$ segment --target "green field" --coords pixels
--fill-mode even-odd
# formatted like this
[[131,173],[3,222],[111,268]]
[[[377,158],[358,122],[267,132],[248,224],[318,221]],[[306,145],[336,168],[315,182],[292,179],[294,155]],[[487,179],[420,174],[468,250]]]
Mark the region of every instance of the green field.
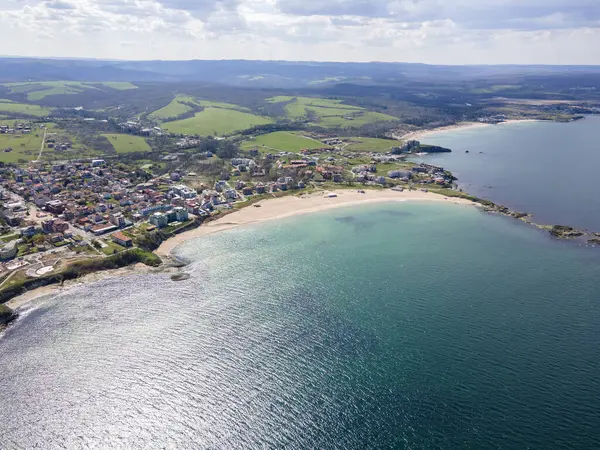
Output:
[[[7,163],[15,163],[34,160],[38,157],[40,151],[42,140],[41,134],[37,130],[28,135],[16,135],[0,134],[0,161]],[[12,152],[5,152],[3,151],[8,148],[12,148]]]
[[323,117],[316,121],[315,124],[326,127],[331,127],[354,128],[373,123],[399,121],[399,119],[393,116],[375,112],[367,111],[363,111],[361,112],[353,113],[344,115]]
[[267,99],[268,102],[275,103],[286,103],[285,108],[287,117],[294,120],[302,119],[307,117],[312,119],[313,124],[325,127],[358,127],[370,123],[396,121],[400,119],[389,115],[368,111],[363,108],[342,103],[342,100],[304,97],[278,96]]
[[[126,90],[137,89],[138,87],[132,83],[128,82],[102,82],[98,84],[117,90]],[[92,85],[97,83],[87,83]]]
[[140,136],[136,136],[125,134],[102,134],[102,136],[106,137],[113,146],[113,147],[117,153],[143,152],[147,152],[151,151],[151,147],[144,138]]
[[138,88],[130,82],[99,82],[91,83],[68,81],[44,81],[42,82],[9,83],[3,84],[10,89],[10,94],[17,94],[21,93],[27,95],[27,99],[31,101],[37,101],[42,100],[51,95],[79,94],[89,90],[98,90],[104,87],[107,87],[118,90],[125,90]]
[[33,105],[20,103],[16,103],[9,101],[2,101],[0,104],[0,114],[5,113],[11,115],[36,116],[34,117],[46,117],[53,111],[49,108],[45,108],[37,105]]
[[361,151],[370,152],[389,152],[392,147],[400,145],[402,141],[371,138],[364,138],[361,137],[357,138],[350,138],[351,142],[344,148],[347,150],[361,152]]
[[194,110],[194,106],[206,108],[216,108],[236,110],[250,113],[251,111],[247,108],[237,105],[228,103],[199,100],[195,97],[184,95],[177,95],[168,105],[150,114],[150,117],[160,120],[174,118]]
[[252,112],[249,108],[244,107],[234,104],[219,102],[200,100],[198,103],[205,108],[212,108],[212,107],[216,108],[231,109],[240,111],[245,112]]
[[181,95],[177,95],[169,104],[162,108],[151,113],[149,116],[158,119],[165,119],[177,117],[188,112],[193,110],[194,108],[183,103],[190,103],[196,105],[198,104],[195,98],[190,96]]
[[201,112],[196,113],[194,117],[186,119],[163,124],[163,128],[172,133],[187,134],[191,135],[195,134],[207,136],[208,135],[224,135],[250,128],[254,126],[267,124],[274,122],[270,118],[230,109],[216,108],[207,108]]
[[292,152],[298,152],[304,149],[318,149],[326,146],[322,143],[300,135],[289,132],[274,132],[246,140],[242,144],[242,149],[248,150],[254,148],[269,150]]

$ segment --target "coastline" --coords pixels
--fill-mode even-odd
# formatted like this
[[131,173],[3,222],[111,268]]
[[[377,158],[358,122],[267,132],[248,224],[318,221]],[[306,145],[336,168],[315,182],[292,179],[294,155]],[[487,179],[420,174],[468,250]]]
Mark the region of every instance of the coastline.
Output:
[[534,119],[511,119],[497,124],[493,124],[477,122],[463,122],[456,124],[431,129],[419,130],[411,132],[401,136],[401,139],[408,140],[418,140],[427,137],[443,133],[461,131],[480,128],[484,128],[492,126],[498,126],[519,123],[528,123],[539,122],[542,120]]
[[[320,191],[315,193],[261,200],[253,205],[244,206],[243,208],[196,228],[174,236],[162,243],[154,252],[166,262],[176,259],[172,254],[173,250],[187,241],[211,234],[242,226],[338,208],[389,202],[404,202],[408,201],[453,203],[465,206],[481,206],[480,204],[464,198],[456,197],[447,197],[441,194],[418,191],[368,190],[363,194],[354,189],[340,189],[333,191]],[[10,308],[17,311],[36,299],[49,295],[57,294],[75,287],[111,278],[150,273],[159,273],[167,271],[177,272],[177,268],[163,265],[157,269],[138,263],[132,266],[128,266],[117,269],[95,272],[73,280],[65,281],[62,285],[54,284],[33,289],[11,299],[4,304]],[[338,197],[327,197],[333,193]]]
[[[297,196],[290,196],[273,199],[262,200],[255,203],[261,207],[248,206],[197,228],[174,236],[161,244],[155,253],[161,257],[172,257],[171,253],[177,247],[187,241],[207,235],[241,226],[333,209],[337,208],[387,202],[422,201],[431,201],[474,206],[479,205],[467,199],[456,197],[447,197],[441,194],[419,191],[394,191],[390,189],[380,190],[365,190],[364,194],[352,189],[340,189],[328,192],[319,192]],[[337,195],[337,197],[327,197],[328,193]]]
[[3,304],[14,310],[21,308],[32,301],[48,295],[57,294],[64,291],[67,291],[75,287],[111,278],[142,274],[164,272],[164,268],[159,269],[147,266],[141,263],[116,269],[96,272],[88,274],[80,278],[66,281],[62,284],[53,284],[33,289],[11,299]]

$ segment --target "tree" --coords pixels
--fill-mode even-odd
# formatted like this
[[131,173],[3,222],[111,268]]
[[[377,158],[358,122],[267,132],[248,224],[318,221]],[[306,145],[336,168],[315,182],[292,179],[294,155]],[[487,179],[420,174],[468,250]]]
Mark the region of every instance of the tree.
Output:
[[42,234],[36,234],[33,238],[33,243],[37,246],[43,245],[43,244],[45,241],[45,236]]
[[218,148],[216,153],[219,158],[224,159],[229,159],[233,158],[237,155],[239,150],[239,146],[235,143],[227,140],[223,140],[218,142]]

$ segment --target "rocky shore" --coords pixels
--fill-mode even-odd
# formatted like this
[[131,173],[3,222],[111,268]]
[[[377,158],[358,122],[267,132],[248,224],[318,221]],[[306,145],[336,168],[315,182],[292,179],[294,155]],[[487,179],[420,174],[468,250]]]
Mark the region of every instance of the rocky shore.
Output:
[[532,215],[527,213],[513,211],[502,205],[498,205],[490,201],[474,198],[473,201],[481,204],[484,211],[503,215],[515,218],[525,222],[540,229],[547,230],[550,235],[558,239],[574,240],[575,239],[585,239],[589,245],[600,245],[600,233],[571,227],[562,225],[550,225],[538,224],[532,220]]
[[0,304],[0,331],[1,331],[11,322],[16,319],[17,315],[12,309],[5,305]]

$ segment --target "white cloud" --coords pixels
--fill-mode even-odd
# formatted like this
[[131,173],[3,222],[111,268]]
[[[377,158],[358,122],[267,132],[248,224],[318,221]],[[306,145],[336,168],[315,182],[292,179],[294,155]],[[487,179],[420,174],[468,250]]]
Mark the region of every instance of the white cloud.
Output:
[[600,64],[600,2],[596,0],[400,0],[0,0],[0,38],[5,44],[3,53],[27,56],[55,56],[142,59],[234,58],[312,60],[375,60],[438,63],[539,63]]

